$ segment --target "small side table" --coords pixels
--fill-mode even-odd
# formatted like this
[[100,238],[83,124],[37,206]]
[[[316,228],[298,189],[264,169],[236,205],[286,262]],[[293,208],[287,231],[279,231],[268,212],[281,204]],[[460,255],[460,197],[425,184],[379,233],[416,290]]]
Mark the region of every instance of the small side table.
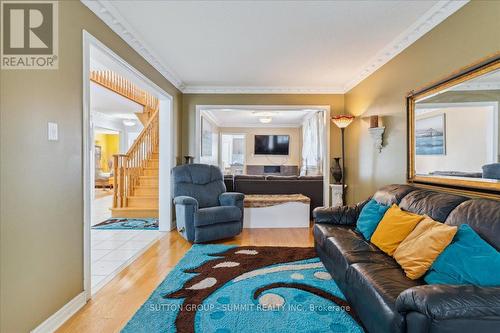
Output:
[[[333,207],[337,207],[342,206],[342,184],[330,184],[331,195],[331,206]],[[344,185],[344,191],[347,187],[347,185]]]

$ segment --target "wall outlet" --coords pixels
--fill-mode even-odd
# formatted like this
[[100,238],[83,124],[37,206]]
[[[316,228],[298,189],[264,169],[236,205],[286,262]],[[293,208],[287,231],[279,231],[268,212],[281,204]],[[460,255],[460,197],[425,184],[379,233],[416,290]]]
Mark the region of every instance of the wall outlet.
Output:
[[48,122],[48,140],[51,141],[58,141],[58,124],[54,122]]

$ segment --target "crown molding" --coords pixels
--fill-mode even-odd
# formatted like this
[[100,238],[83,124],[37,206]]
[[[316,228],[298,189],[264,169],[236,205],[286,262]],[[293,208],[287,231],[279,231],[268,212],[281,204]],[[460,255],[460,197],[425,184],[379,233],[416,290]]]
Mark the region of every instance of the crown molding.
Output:
[[259,123],[252,124],[250,123],[234,123],[226,122],[217,127],[222,130],[221,131],[226,128],[259,128],[300,128],[303,124],[289,123],[273,124],[272,122],[267,124]]
[[112,5],[111,1],[101,0],[79,0],[93,12],[107,25],[116,33],[131,47],[138,53],[152,66],[178,89],[183,92],[184,85],[182,81],[174,71],[161,61],[159,56],[155,54],[152,48],[144,42],[139,33],[133,29],[131,25],[121,16],[116,8]]
[[183,93],[190,94],[343,94],[345,90],[341,87],[262,87],[240,86],[203,86],[189,85],[184,87]]
[[378,69],[388,62],[416,41],[466,4],[471,0],[442,0],[437,3],[423,15],[413,24],[407,29],[381,50],[364,65],[358,72],[352,80],[345,85],[343,91],[346,93],[372,74]]
[[221,121],[220,123],[219,121],[215,115],[213,114],[211,110],[203,110],[201,116],[204,117],[205,117],[213,123],[218,127],[222,126],[221,125]]
[[424,14],[418,20],[381,50],[357,72],[353,79],[343,86],[333,87],[263,87],[241,86],[208,86],[186,85],[174,71],[161,61],[159,56],[155,54],[152,48],[143,41],[143,39],[119,13],[109,0],[79,0],[102,20],[129,45],[178,89],[182,92],[188,94],[345,94],[428,32],[471,0],[441,0]]

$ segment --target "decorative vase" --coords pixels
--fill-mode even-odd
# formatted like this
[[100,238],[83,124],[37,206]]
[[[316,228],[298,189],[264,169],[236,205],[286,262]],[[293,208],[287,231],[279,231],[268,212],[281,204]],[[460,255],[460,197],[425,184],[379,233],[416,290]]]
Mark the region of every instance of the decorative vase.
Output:
[[333,164],[331,168],[331,174],[337,184],[341,182],[343,175],[342,169],[340,165],[340,159],[342,158],[337,157],[332,160],[334,160]]

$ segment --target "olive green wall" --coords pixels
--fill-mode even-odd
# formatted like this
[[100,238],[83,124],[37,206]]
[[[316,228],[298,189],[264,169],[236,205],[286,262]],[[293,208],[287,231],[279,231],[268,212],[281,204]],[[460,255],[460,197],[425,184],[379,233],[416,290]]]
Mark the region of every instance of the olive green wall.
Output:
[[[21,70],[0,72],[0,138],[1,142],[0,235],[0,295],[0,331],[10,333],[25,332],[34,328],[83,290],[82,105],[82,28],[87,30],[174,97],[174,116],[181,135],[177,135],[176,157],[194,153],[195,105],[331,105],[332,115],[347,112],[359,116],[369,113],[385,114],[384,123],[387,128],[385,146],[380,154],[373,149],[373,143],[368,134],[368,119],[358,118],[346,131],[348,199],[352,202],[368,197],[377,187],[385,184],[405,181],[406,165],[406,120],[404,96],[411,90],[441,78],[460,68],[488,55],[500,50],[500,1],[473,1],[424,36],[345,95],[308,95],[254,94],[250,95],[228,94],[224,95],[196,94],[183,95],[168,82],[90,11],[78,1],[61,1],[59,11],[59,39],[60,57],[59,70]],[[47,142],[47,121],[59,122],[59,142]],[[339,156],[339,130],[332,126],[332,156]]]
[[[8,333],[27,332],[34,328],[83,291],[83,223],[82,146],[82,29],[85,29],[174,97],[175,123],[179,124],[180,119],[181,93],[79,1],[60,1],[59,6],[59,70],[0,70],[0,87],[1,191],[0,228],[1,274],[0,331]],[[59,125],[59,142],[47,142],[47,121],[56,121]]]
[[[406,112],[405,97],[408,92],[443,78],[458,70],[500,50],[500,1],[472,1],[425,35],[346,94],[345,99],[345,111],[358,117],[346,131],[348,145],[346,162],[347,164],[348,202],[354,202],[370,196],[376,188],[389,183],[404,183],[406,179],[406,140]],[[369,121],[361,116],[367,114],[384,114],[384,123],[386,127],[384,142],[385,146],[380,154],[373,148],[373,144],[368,132]]]
[[[344,112],[344,96],[340,94],[183,94],[182,121],[182,155],[195,155],[195,129],[196,105],[312,105],[319,106],[330,105],[331,115],[340,114]],[[331,145],[331,156],[340,156],[340,131],[335,125],[331,124],[331,135],[330,139]]]

